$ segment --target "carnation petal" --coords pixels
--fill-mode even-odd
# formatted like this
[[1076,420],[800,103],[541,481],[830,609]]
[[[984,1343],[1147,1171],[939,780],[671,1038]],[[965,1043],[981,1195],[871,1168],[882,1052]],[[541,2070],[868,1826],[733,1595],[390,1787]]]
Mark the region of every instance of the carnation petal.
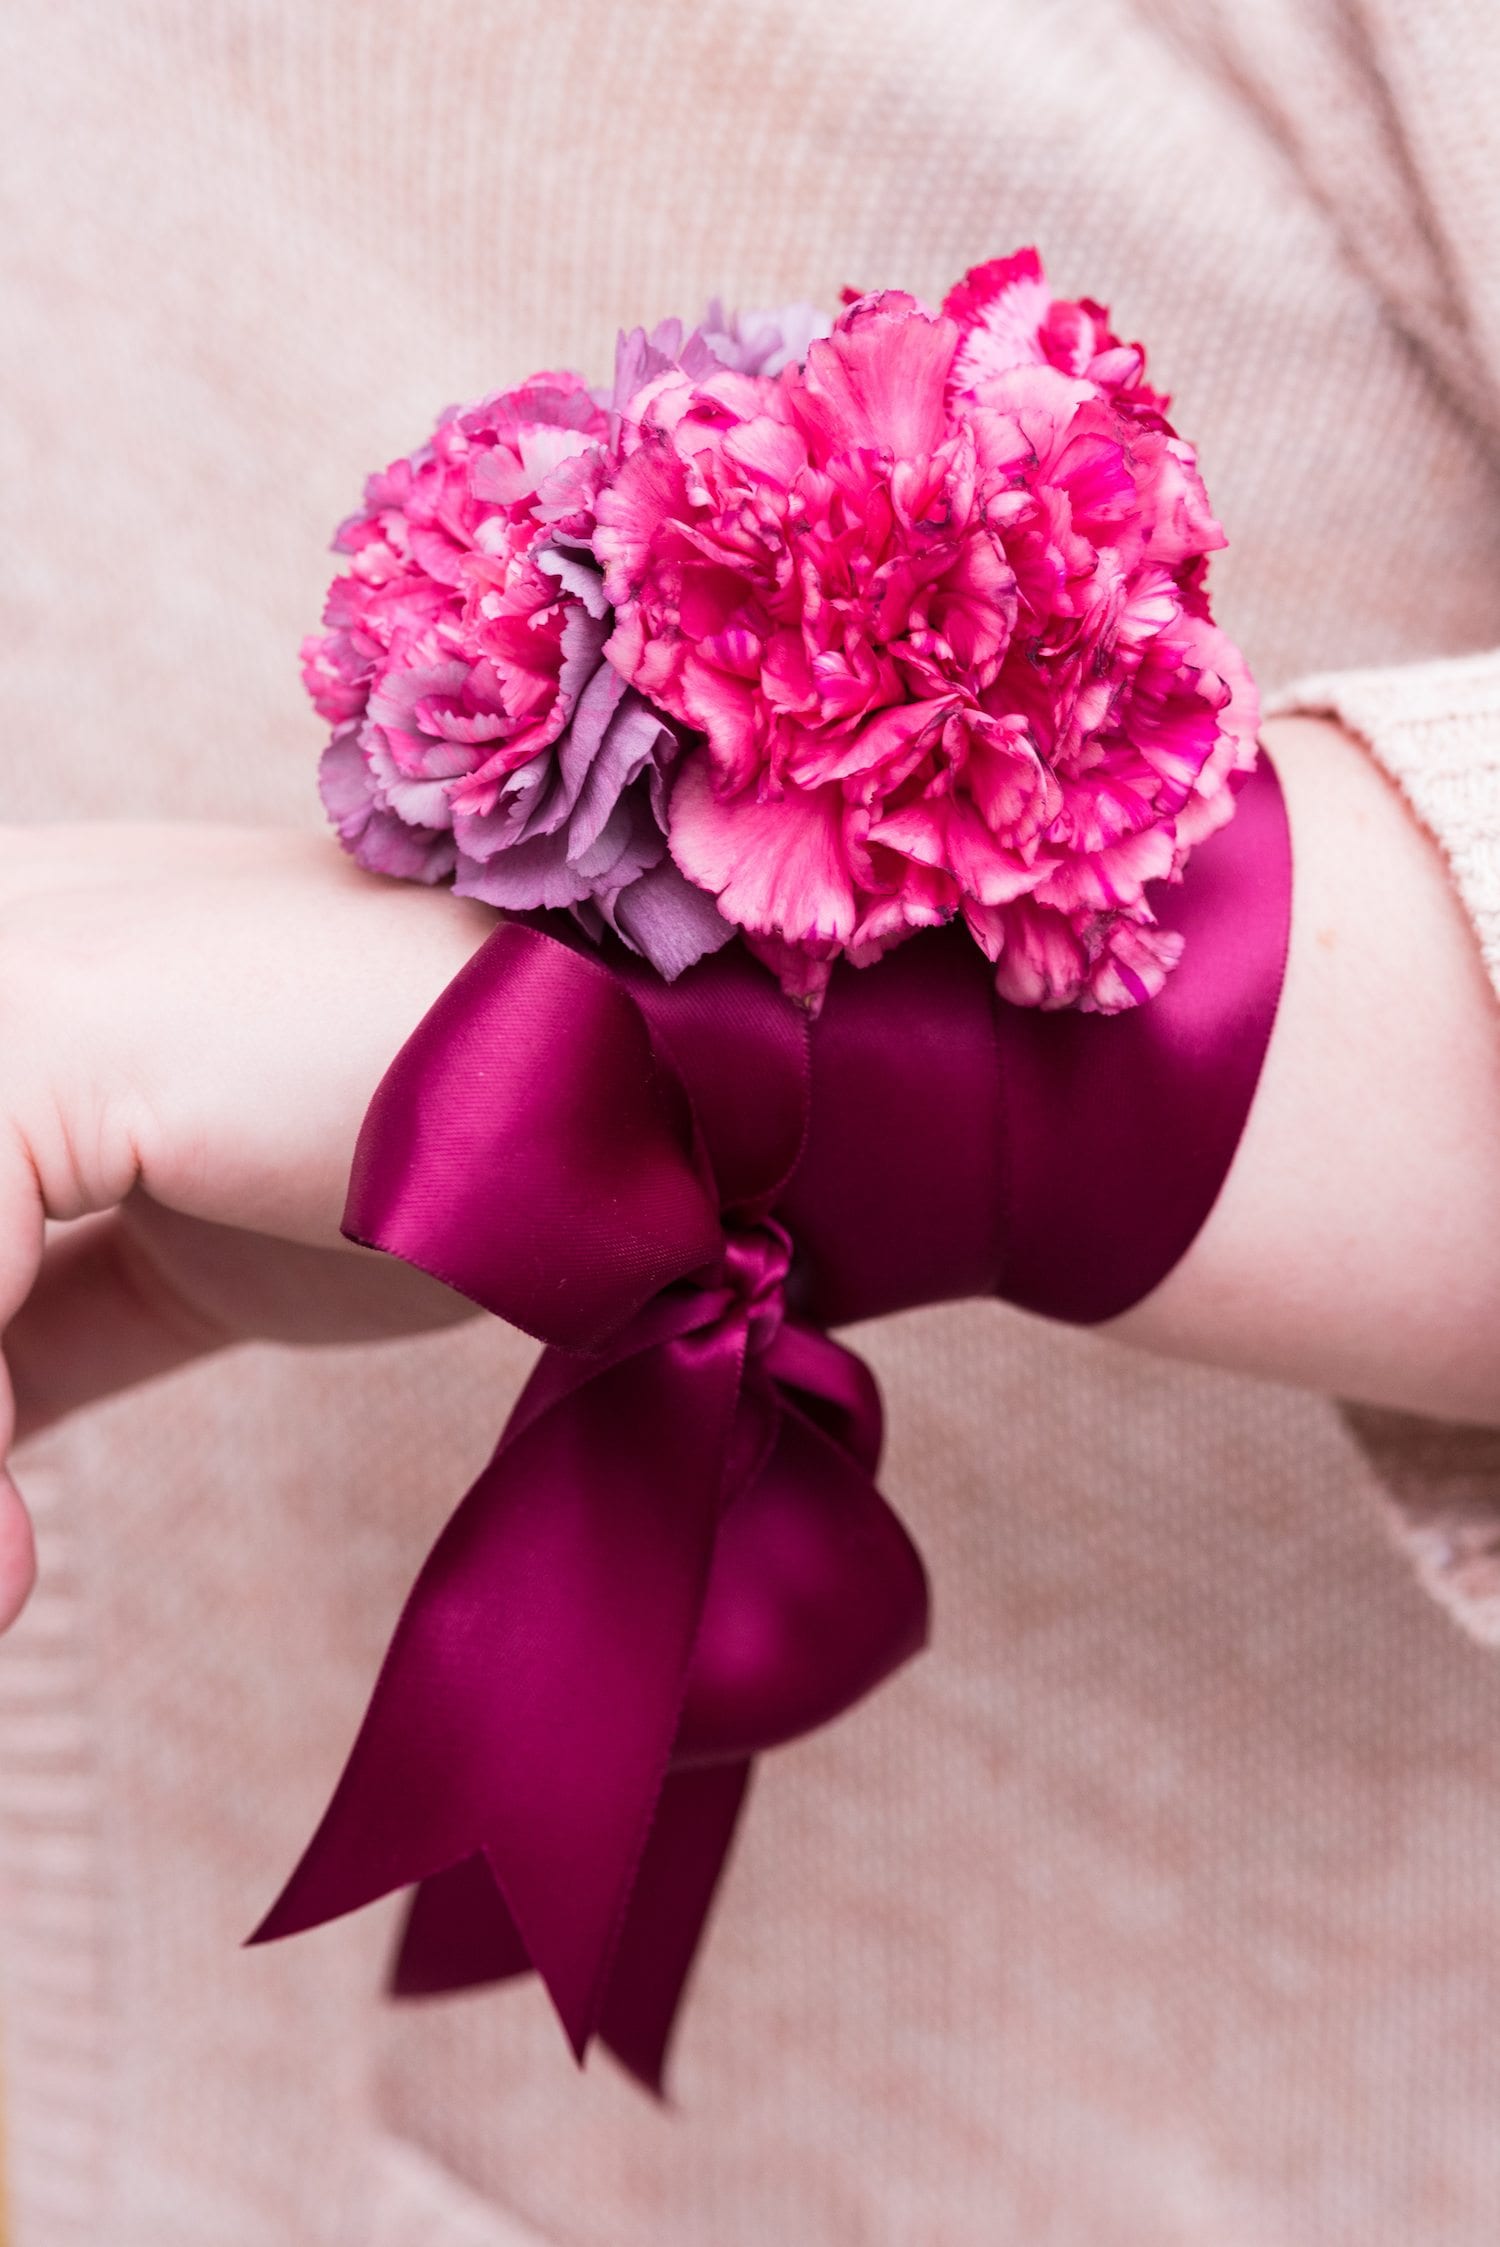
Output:
[[962,894],[986,905],[997,905],[1036,889],[1045,876],[1049,861],[1029,859],[999,841],[972,804],[949,797],[933,803],[916,803],[889,814],[871,826],[868,841],[905,855],[919,864],[947,872]]
[[[607,816],[585,844],[571,827],[567,839],[570,862],[576,872],[586,880],[590,894],[598,895],[600,891],[634,878],[642,869],[642,856],[630,850],[637,830],[629,798],[617,798],[610,806]],[[652,836],[644,856],[647,863],[660,857],[664,844],[659,834]]]
[[1149,923],[1122,916],[1110,926],[1090,972],[1087,988],[1077,1001],[1081,1011],[1109,1014],[1125,1011],[1156,996],[1183,953],[1185,940],[1180,933],[1159,929]]
[[[577,791],[571,819],[575,860],[579,860],[602,829],[620,796],[647,770],[672,763],[678,751],[678,740],[655,711],[605,667],[599,679],[609,682],[606,692],[616,690],[606,725],[591,745],[584,740],[585,765]],[[571,767],[579,752],[583,702],[571,730],[560,746],[559,761],[571,784]]]
[[949,431],[944,392],[959,333],[952,321],[927,315],[893,294],[864,300],[840,321],[829,338],[810,346],[802,389],[791,397],[791,408],[800,426],[834,451],[847,451],[874,444],[899,461],[935,452]]
[[580,601],[591,618],[604,619],[610,613],[601,570],[582,554],[561,543],[538,550],[534,557],[538,568],[557,579],[564,590]]
[[594,551],[603,568],[607,596],[616,609],[629,599],[643,573],[659,526],[690,511],[684,470],[675,452],[662,440],[643,444],[622,466],[612,484],[600,493]]
[[870,966],[890,949],[920,929],[941,926],[952,919],[958,900],[955,884],[946,870],[912,863],[907,866],[899,886],[868,901],[847,951],[854,966]]
[[393,878],[415,880],[431,885],[445,881],[454,869],[455,851],[452,836],[414,826],[406,820],[375,806],[356,837],[344,839],[354,858],[368,871]]
[[952,371],[955,383],[983,398],[989,382],[1019,365],[1044,362],[1046,356],[1040,336],[1053,300],[1035,249],[1026,249],[1009,258],[994,260],[970,270],[945,298],[943,309],[961,328],[961,340]]
[[321,801],[331,820],[341,831],[346,822],[362,819],[374,800],[373,783],[354,729],[346,728],[336,732],[322,753],[318,770],[318,786]]
[[459,849],[454,887],[456,895],[475,898],[500,909],[519,910],[567,907],[589,896],[589,883],[568,861],[566,831],[561,829],[529,838],[481,862]]
[[1140,902],[1146,882],[1164,879],[1172,873],[1177,853],[1173,824],[1157,822],[1105,849],[1085,855],[1069,854],[1054,866],[1036,893],[1042,903],[1069,913],[1113,911]]
[[741,787],[753,776],[761,744],[760,705],[756,684],[707,660],[697,650],[690,650],[683,659],[680,700],[682,717],[706,734],[721,786],[729,788]]
[[376,800],[373,779],[354,733],[337,734],[322,754],[318,777],[320,796],[346,850],[371,872],[430,883],[444,879],[455,862],[451,835],[411,824],[382,808]]
[[806,444],[800,433],[783,421],[762,414],[733,428],[726,436],[725,449],[741,468],[789,490],[800,470],[807,465]]
[[810,945],[790,943],[777,937],[746,935],[746,949],[777,978],[785,995],[803,1007],[814,1020],[820,1013],[839,948],[832,944]]
[[856,926],[856,904],[842,827],[842,797],[837,789],[793,790],[777,801],[762,803],[746,796],[727,804],[716,796],[705,760],[689,757],[681,769],[670,802],[669,843],[674,859],[689,880],[718,895],[720,911],[745,930],[792,943],[845,944]]
[[1087,951],[1067,916],[1022,899],[989,915],[968,907],[965,914],[972,931],[996,963],[996,987],[1001,997],[1013,1004],[1050,1011],[1076,1003],[1086,986],[1088,968]]
[[1171,566],[1224,547],[1228,541],[1210,506],[1191,445],[1174,437],[1161,439],[1153,492],[1154,512],[1149,551],[1154,558]]
[[[607,617],[599,618],[580,605],[569,606],[562,628],[560,663],[557,680],[557,695],[565,713],[574,711],[574,706],[586,690],[597,682],[607,669],[603,662],[603,652],[611,627]],[[613,682],[605,681],[611,692]]]
[[788,365],[801,365],[812,342],[828,333],[831,323],[822,309],[802,302],[767,311],[742,311],[728,320],[717,299],[709,305],[700,330],[713,354],[725,365],[748,375],[776,376]]
[[712,895],[689,882],[670,857],[666,857],[617,893],[608,905],[601,899],[601,909],[622,939],[645,957],[670,982],[700,959],[722,948],[737,934],[734,926],[720,911]]
[[566,817],[568,806],[554,757],[545,748],[493,782],[493,799],[486,808],[476,808],[462,792],[454,792],[453,826],[459,849],[467,857],[483,863],[499,852],[540,835],[554,832]]
[[368,720],[361,733],[361,747],[371,778],[375,799],[383,808],[421,828],[444,828],[450,825],[449,776],[426,777],[409,775],[396,752],[403,746],[402,737],[393,735]]

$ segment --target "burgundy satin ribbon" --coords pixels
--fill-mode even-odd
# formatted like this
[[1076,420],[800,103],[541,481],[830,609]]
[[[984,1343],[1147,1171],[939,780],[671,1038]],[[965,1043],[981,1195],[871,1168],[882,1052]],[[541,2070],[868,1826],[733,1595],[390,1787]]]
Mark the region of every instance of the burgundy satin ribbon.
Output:
[[839,970],[814,1028],[737,946],[667,986],[619,948],[604,956],[531,925],[503,924],[450,986],[393,1063],[369,1110],[356,1154],[344,1230],[427,1270],[548,1344],[489,1463],[440,1537],[409,1596],[348,1763],[317,1833],[254,1941],[287,1936],[415,1883],[395,1987],[416,1994],[538,1970],[580,2058],[597,2034],[644,2083],[659,2088],[671,2028],[757,1753],[829,1721],[905,1662],[927,1638],[927,1586],[916,1548],[874,1484],[882,1424],[874,1380],[826,1327],[917,1303],[993,1294],[1075,1323],[1108,1319],[1151,1291],[1187,1248],[1217,1196],[1247,1116],[1280,994],[1291,869],[1281,791],[1262,758],[1228,828],[1199,849],[1161,917],[1188,937],[1184,961],[1152,1003],[1112,1019],[1014,1009],[998,1001],[983,956],[957,929],[915,938],[870,971]]

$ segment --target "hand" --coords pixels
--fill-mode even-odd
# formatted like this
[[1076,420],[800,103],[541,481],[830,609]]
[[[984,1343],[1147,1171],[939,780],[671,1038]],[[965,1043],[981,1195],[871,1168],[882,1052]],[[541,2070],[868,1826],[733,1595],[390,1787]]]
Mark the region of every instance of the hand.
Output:
[[[330,840],[292,832],[182,826],[0,827],[0,1630],[19,1612],[34,1574],[30,1530],[18,1490],[2,1467],[14,1439],[83,1404],[237,1340],[355,1341],[437,1326],[465,1316],[473,1307],[421,1273],[343,1241],[337,1227],[362,1112],[387,1064],[429,1005],[494,926],[489,910],[451,895],[361,874]],[[47,1239],[46,1220],[76,1220]]]

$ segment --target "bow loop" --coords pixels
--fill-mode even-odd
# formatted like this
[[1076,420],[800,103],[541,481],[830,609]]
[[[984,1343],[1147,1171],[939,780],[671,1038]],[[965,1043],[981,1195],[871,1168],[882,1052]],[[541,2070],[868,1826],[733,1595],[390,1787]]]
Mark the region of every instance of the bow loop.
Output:
[[510,922],[500,926],[447,988],[393,1061],[368,1110],[357,1144],[343,1224],[347,1236],[415,1264],[529,1334],[566,1348],[597,1347],[664,1287],[714,1262],[723,1249],[718,1198],[683,1084],[656,1047],[637,1001],[606,966],[533,927]]
[[844,1712],[920,1650],[927,1637],[928,1590],[924,1567],[911,1538],[862,1463],[803,1411],[778,1384],[772,1436],[745,1487],[725,1509],[714,1551],[673,1758],[676,1768],[737,1760],[803,1736]]

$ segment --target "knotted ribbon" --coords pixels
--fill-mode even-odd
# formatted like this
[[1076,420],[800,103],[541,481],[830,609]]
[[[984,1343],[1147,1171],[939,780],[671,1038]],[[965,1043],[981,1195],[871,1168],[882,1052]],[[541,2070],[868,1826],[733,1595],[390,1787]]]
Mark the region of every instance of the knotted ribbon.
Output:
[[1153,1002],[1111,1019],[1017,1009],[997,1000],[988,964],[959,929],[918,936],[869,970],[838,969],[816,1025],[735,945],[666,986],[621,947],[602,954],[541,926],[503,923],[448,988],[393,1063],[366,1116],[351,1180],[344,1230],[428,1271],[547,1344],[490,1461],[439,1538],[404,1608],[357,1740],[322,1823],[255,1941],[288,1935],[415,1884],[394,1982],[401,1993],[435,1992],[537,1970],[580,2059],[596,2035],[647,2085],[660,2089],[669,2036],[757,1754],[828,1722],[908,1660],[927,1638],[927,1586],[916,1548],[875,1485],[882,1419],[874,1379],[827,1327],[923,1302],[994,1295],[1078,1324],[1109,1319],[1151,1291],[1191,1243],[1219,1192],[1247,1116],[1278,1002],[1287,938],[1291,866],[1280,789],[1264,757],[1241,791],[1235,821],[1198,850],[1160,917],[1187,938],[1183,961]]

